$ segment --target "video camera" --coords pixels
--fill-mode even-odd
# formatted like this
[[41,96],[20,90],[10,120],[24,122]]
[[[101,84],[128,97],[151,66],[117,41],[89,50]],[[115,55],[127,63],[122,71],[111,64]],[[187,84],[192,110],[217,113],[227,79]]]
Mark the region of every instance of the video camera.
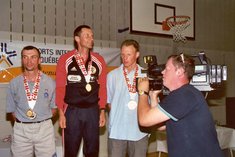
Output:
[[[195,65],[195,72],[190,82],[194,87],[201,91],[211,91],[221,86],[222,81],[228,80],[227,79],[227,66],[223,65],[209,65],[207,59],[204,52],[199,52],[198,55],[195,55],[191,57],[196,57],[199,59],[200,63]],[[144,63],[147,64],[147,69],[142,70],[142,73],[147,73],[147,77],[149,78],[149,89],[152,90],[160,90],[167,91],[165,86],[163,86],[162,73],[160,73],[164,70],[165,66],[164,64],[158,65],[156,56],[152,55],[147,55],[149,56],[144,56]]]
[[142,69],[141,72],[143,73],[147,73],[147,76],[149,80],[149,89],[152,90],[162,90],[163,86],[163,83],[162,76],[161,72],[164,70],[165,66],[164,64],[159,65],[157,64],[157,60],[156,56],[152,55],[148,55],[150,56],[145,56],[143,57],[145,65],[146,63],[148,67],[147,69]]
[[199,52],[198,55],[191,57],[196,57],[199,59],[200,63],[200,64],[195,65],[195,72],[190,82],[190,84],[191,84],[201,91],[211,91],[221,87],[222,83],[222,81],[226,81],[227,79],[227,66],[225,65],[216,65],[210,64],[209,65],[208,60],[204,52],[202,51],[203,52]]

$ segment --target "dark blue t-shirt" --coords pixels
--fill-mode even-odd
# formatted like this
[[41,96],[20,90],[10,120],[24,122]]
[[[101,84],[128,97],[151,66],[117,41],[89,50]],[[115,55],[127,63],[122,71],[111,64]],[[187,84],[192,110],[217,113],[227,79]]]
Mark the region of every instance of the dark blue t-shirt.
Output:
[[171,92],[164,100],[159,103],[159,108],[171,118],[166,123],[167,138],[168,148],[169,157],[223,157],[223,154],[221,150],[218,142],[217,135],[214,124],[212,116],[209,110],[208,106],[202,93],[195,88],[191,85],[185,85]]

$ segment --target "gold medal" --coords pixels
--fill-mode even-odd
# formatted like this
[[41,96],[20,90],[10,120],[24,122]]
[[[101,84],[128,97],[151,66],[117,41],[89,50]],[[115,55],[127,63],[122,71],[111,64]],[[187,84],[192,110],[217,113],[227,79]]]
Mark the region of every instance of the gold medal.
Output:
[[85,85],[87,86],[85,87],[88,92],[90,92],[92,88],[90,84],[89,83]]
[[31,109],[30,109],[26,112],[26,116],[30,119],[35,119],[36,117],[36,113]]
[[33,115],[33,111],[34,110],[30,109],[26,112],[27,117],[32,117]]

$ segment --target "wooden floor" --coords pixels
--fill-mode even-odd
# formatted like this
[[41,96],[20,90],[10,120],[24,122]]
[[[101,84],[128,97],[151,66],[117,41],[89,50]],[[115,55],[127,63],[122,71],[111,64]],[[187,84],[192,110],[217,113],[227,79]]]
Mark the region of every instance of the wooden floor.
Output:
[[[146,156],[149,157],[158,157],[158,153],[150,153]],[[161,156],[159,157],[167,157],[167,154],[165,153],[161,153]]]

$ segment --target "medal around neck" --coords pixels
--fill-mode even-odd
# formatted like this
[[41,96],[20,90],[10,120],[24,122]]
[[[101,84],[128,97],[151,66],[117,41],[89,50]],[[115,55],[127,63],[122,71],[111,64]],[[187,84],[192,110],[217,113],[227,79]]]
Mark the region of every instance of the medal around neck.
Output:
[[32,109],[28,109],[26,113],[26,116],[30,119],[35,119],[36,118],[36,114]]
[[88,92],[90,92],[92,89],[91,85],[88,83],[87,83],[85,87]]
[[24,86],[26,95],[28,102],[29,108],[26,113],[26,116],[30,119],[35,119],[37,115],[36,114],[33,110],[34,106],[35,106],[39,90],[41,75],[40,71],[38,71],[38,74],[35,82],[33,88],[32,93],[30,90],[26,76],[24,76]]
[[137,94],[135,91],[135,93],[129,92],[130,96],[130,100],[127,105],[129,106],[127,107],[131,110],[133,110],[137,108],[137,101],[136,103],[135,98]]
[[133,100],[130,100],[128,103],[128,107],[130,110],[134,110],[137,106],[137,102]]

